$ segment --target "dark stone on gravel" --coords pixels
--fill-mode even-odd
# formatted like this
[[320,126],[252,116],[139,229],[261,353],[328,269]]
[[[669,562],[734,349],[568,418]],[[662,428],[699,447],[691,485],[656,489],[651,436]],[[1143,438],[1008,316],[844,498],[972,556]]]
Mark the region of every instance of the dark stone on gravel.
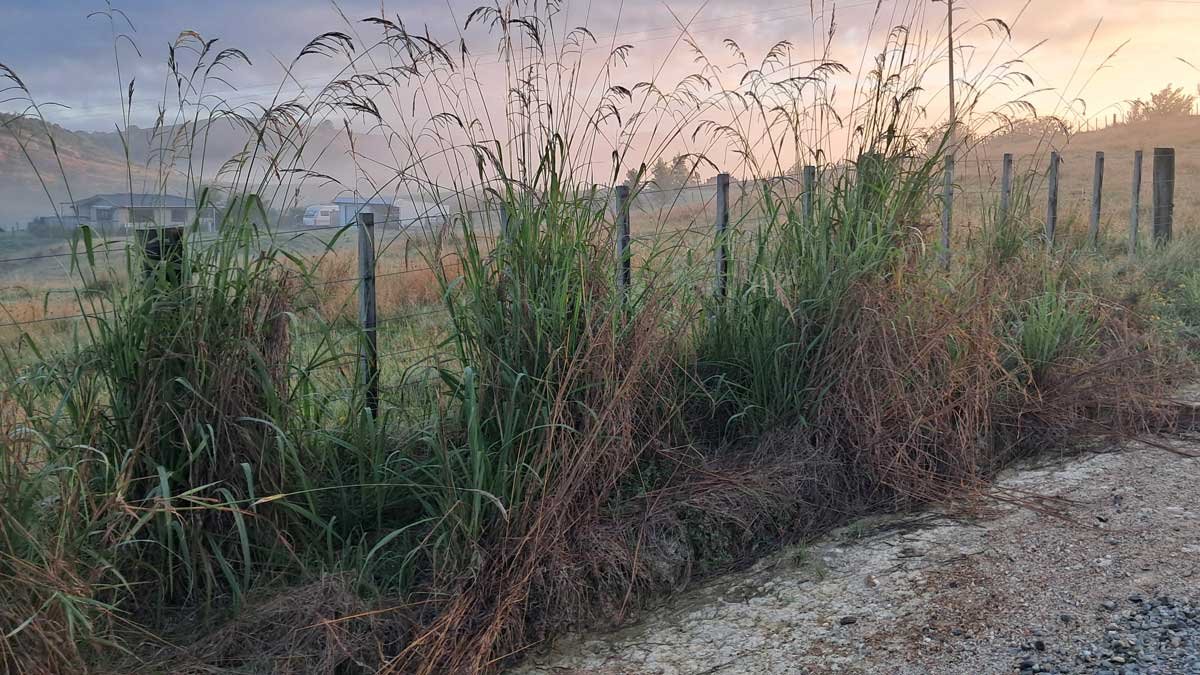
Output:
[[839,623],[842,625],[851,625],[857,623],[857,618],[852,616],[845,616],[840,619]]
[[[1200,675],[1200,602],[1163,597],[1147,599],[1136,594],[1129,597],[1133,608],[1114,614],[1100,635],[1077,637],[1074,655],[1057,648],[1054,652],[1039,654],[1037,663],[1027,655],[1018,659],[1015,668],[1022,672],[1079,672],[1097,675],[1142,675],[1183,673],[1189,675]],[[1101,606],[1112,613],[1117,604],[1107,600]],[[1039,652],[1044,652],[1046,645],[1039,639],[1032,647]]]

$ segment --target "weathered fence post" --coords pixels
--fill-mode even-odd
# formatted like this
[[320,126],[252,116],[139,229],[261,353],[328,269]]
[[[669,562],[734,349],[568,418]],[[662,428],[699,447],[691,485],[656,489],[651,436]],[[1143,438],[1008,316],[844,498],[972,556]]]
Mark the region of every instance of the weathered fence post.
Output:
[[814,194],[816,179],[816,167],[811,165],[806,165],[803,169],[803,193],[802,202],[804,222],[809,227],[814,226]]
[[942,270],[948,270],[950,266],[951,229],[953,214],[954,156],[948,152],[945,157],[943,196],[943,206],[941,230],[941,248],[939,252],[939,262]]
[[1059,166],[1061,161],[1059,153],[1055,151],[1051,155],[1048,177],[1048,187],[1047,216],[1045,226],[1045,235],[1047,250],[1052,250],[1054,244],[1058,215]]
[[1098,246],[1100,221],[1102,206],[1102,193],[1105,157],[1104,152],[1097,151],[1095,155],[1094,175],[1092,196],[1091,213],[1088,235],[1089,244],[1094,247]]
[[182,283],[184,242],[184,227],[160,227],[152,225],[136,229],[136,238],[143,252],[143,272],[146,279],[151,279],[161,271],[165,282],[170,286],[177,286]]
[[1172,237],[1173,219],[1173,202],[1175,171],[1175,150],[1171,148],[1155,148],[1153,158],[1153,184],[1152,193],[1153,215],[1153,237],[1156,247],[1169,243]]
[[715,224],[716,238],[715,263],[717,277],[716,282],[715,294],[719,299],[723,299],[727,296],[728,236],[728,228],[729,214],[728,205],[729,183],[729,173],[719,173],[716,178],[716,220]]
[[358,226],[359,298],[359,316],[362,333],[359,358],[365,404],[373,416],[378,415],[379,403],[379,375],[377,331],[376,280],[375,274],[376,262],[375,252],[374,214],[360,212],[356,218]]
[[1129,256],[1131,261],[1136,259],[1139,240],[1140,198],[1140,189],[1142,181],[1143,161],[1143,150],[1137,150],[1134,154],[1134,161],[1132,171],[1132,183],[1129,238]]
[[616,187],[616,234],[615,249],[617,265],[616,274],[616,282],[623,304],[628,302],[629,290],[631,283],[630,226],[630,215],[629,190],[628,186],[622,185]]
[[999,222],[1007,222],[1010,215],[1012,190],[1013,170],[1013,155],[1010,153],[1004,153],[1002,163],[1000,205]]

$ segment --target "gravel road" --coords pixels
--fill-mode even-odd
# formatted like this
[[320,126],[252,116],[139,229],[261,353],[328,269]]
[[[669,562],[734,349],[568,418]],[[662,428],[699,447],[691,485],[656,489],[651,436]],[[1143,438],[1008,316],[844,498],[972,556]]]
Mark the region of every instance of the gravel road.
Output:
[[852,673],[941,674],[1035,673],[1200,674],[1200,458],[1200,440],[1135,443],[1101,454],[1086,454],[1015,467],[998,480],[991,498],[968,508],[955,504],[937,512],[889,517],[855,523],[810,546],[782,551],[743,573],[727,576],[679,595],[633,625],[610,632],[570,636],[531,656],[513,672],[521,675],[616,674]]

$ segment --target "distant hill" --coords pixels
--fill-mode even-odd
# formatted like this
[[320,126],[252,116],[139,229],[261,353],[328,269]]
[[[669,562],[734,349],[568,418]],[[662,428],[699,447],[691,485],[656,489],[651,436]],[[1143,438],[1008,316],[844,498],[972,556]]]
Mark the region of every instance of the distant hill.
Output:
[[[1063,160],[1060,170],[1060,215],[1082,227],[1090,207],[1096,152],[1105,152],[1102,218],[1106,228],[1123,233],[1128,223],[1134,151],[1143,150],[1141,201],[1143,222],[1149,217],[1153,148],[1170,147],[1176,150],[1175,216],[1177,228],[1187,228],[1200,219],[1200,116],[1180,116],[1133,123],[1121,123],[1100,130],[1048,137],[1017,133],[992,137],[976,147],[959,164],[957,181],[968,196],[967,205],[981,193],[985,203],[996,198],[1002,155],[1007,152],[1015,156],[1018,173],[1044,176],[1051,150],[1059,150]],[[1040,215],[1045,209],[1044,180],[1034,185],[1033,211]],[[964,216],[977,218],[968,211]]]
[[1126,163],[1131,162],[1134,150],[1144,150],[1148,161],[1154,147],[1174,147],[1179,161],[1200,156],[1200,116],[1180,116],[1133,123],[1121,123],[1098,130],[1076,133],[1068,137],[1060,134],[1050,138],[1019,133],[1000,135],[989,138],[976,149],[975,155],[997,161],[1007,151],[1019,158],[1040,158],[1044,164],[1051,150],[1060,150],[1065,164],[1086,163],[1090,170],[1095,151],[1106,152],[1106,159]]
[[23,222],[34,216],[54,213],[52,203],[68,200],[69,191],[76,196],[100,192],[129,191],[130,174],[140,185],[148,176],[136,167],[130,172],[124,157],[112,149],[110,145],[87,134],[78,134],[53,124],[44,129],[39,122],[27,119],[16,119],[12,115],[0,114],[0,198],[0,225],[9,228],[16,222]]
[[[35,217],[54,213],[53,205],[99,193],[160,191],[160,148],[172,146],[171,138],[185,135],[182,129],[171,127],[156,130],[132,127],[126,145],[118,132],[82,132],[0,112],[0,226],[6,229]],[[325,123],[309,131],[309,148],[327,148],[315,169],[346,184],[352,184],[357,172],[344,129]],[[214,175],[222,164],[242,151],[249,139],[246,130],[229,123],[213,124],[195,153],[204,152],[205,181],[222,182]],[[392,155],[383,138],[374,135],[355,136],[356,152],[381,159]],[[304,203],[330,201],[338,191],[337,186],[313,183],[305,185],[301,199]],[[188,150],[182,149],[166,160],[185,167]],[[167,178],[167,191],[186,191],[177,176]],[[187,142],[175,142],[177,148],[186,148]]]
[[[0,227],[6,228],[52,212],[52,204],[69,201],[67,184],[76,199],[94,194],[130,191],[157,192],[158,172],[157,147],[178,130],[168,127],[156,136],[152,129],[131,128],[128,163],[119,133],[76,131],[0,112]],[[1148,195],[1151,150],[1158,145],[1177,148],[1177,173],[1181,186],[1177,201],[1189,217],[1191,194],[1200,194],[1200,116],[1185,116],[1128,124],[1118,124],[1101,130],[1049,137],[1020,132],[989,137],[960,162],[959,181],[976,190],[995,184],[1003,152],[1013,152],[1021,169],[1045,167],[1051,149],[1059,149],[1063,156],[1062,180],[1065,202],[1085,200],[1090,190],[1094,152],[1106,152],[1106,194],[1112,192],[1113,218],[1120,200],[1127,200],[1132,154],[1135,149],[1145,150],[1144,181]],[[327,148],[315,169],[349,185],[364,165],[385,173],[397,162],[383,137],[376,135],[355,136],[355,151],[378,161],[353,162],[344,130],[330,123],[309,131],[310,148]],[[221,163],[239,153],[246,143],[246,131],[229,124],[213,125],[205,143],[207,183]],[[339,192],[338,186],[313,182],[305,185],[299,200],[305,204],[328,202]],[[983,160],[983,171],[965,164],[971,160]],[[168,183],[168,190],[181,191],[180,185]],[[55,140],[52,148],[46,132]],[[1200,202],[1195,211],[1200,217]]]

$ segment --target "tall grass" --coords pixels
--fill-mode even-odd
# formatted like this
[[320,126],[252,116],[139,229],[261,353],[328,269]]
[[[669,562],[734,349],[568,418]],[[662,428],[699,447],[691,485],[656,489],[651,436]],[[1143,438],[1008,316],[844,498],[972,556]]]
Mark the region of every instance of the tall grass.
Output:
[[816,195],[811,216],[804,214],[803,198],[774,193],[769,184],[763,190],[764,223],[751,232],[734,236],[730,296],[708,299],[711,319],[697,338],[698,380],[716,409],[732,410],[725,433],[741,430],[755,435],[780,424],[805,420],[821,396],[813,380],[826,353],[827,339],[853,307],[844,305],[850,289],[859,283],[889,275],[904,257],[904,247],[915,234],[911,227],[919,197],[931,187],[933,161],[904,155],[884,156],[864,152],[858,165],[827,178],[828,188]]
[[[571,24],[557,4],[518,2],[479,8],[465,18],[463,32],[500,42],[495,65],[380,15],[366,20],[379,37],[362,39],[355,24],[315,37],[291,63],[290,76],[313,58],[336,59],[340,74],[312,96],[277,98],[255,115],[221,103],[200,114],[193,96],[213,85],[212,71],[247,59],[188,33],[173,48],[169,65],[180,99],[177,125],[161,127],[164,191],[178,172],[200,202],[216,198],[202,186],[214,174],[231,185],[215,242],[189,226],[177,271],[160,264],[147,276],[137,255],[116,258],[122,283],[93,285],[76,299],[90,318],[72,348],[29,365],[1,345],[9,376],[0,462],[0,585],[20,599],[0,611],[0,657],[6,666],[51,672],[110,658],[280,670],[443,672],[492,672],[541,639],[569,626],[625,617],[642,601],[700,574],[725,570],[859,511],[970,492],[1018,448],[1119,407],[1105,430],[1133,429],[1154,414],[1171,350],[1135,312],[1086,299],[1113,289],[1061,272],[1054,254],[1037,253],[1026,202],[988,225],[987,241],[948,276],[932,264],[927,238],[946,131],[924,116],[919,85],[940,54],[903,25],[891,31],[839,116],[835,80],[852,72],[824,54],[802,60],[788,43],[773,44],[756,64],[733,42],[734,70],[716,68],[681,25],[681,44],[700,66],[677,83],[621,81],[631,46],[610,44],[596,60],[597,37]],[[322,292],[341,262],[334,239],[316,256],[296,256],[270,243],[271,217],[306,180],[325,181],[310,130],[331,117],[386,139],[393,166],[370,171],[377,159],[358,157],[348,193],[423,197],[440,215],[418,247],[433,275],[418,290],[449,317],[436,346],[400,370],[377,415],[364,407],[352,344],[341,336],[349,296]],[[655,159],[682,147],[693,167],[727,169],[753,182],[754,191],[726,240],[648,236],[629,293],[616,286],[611,186],[630,174],[635,200]],[[119,652],[133,625],[159,631],[193,610],[220,626],[208,637]],[[246,129],[246,148],[214,171],[202,148],[216,120]],[[102,252],[84,229],[77,247],[80,275],[106,274]],[[809,162],[826,165],[809,213],[794,168]],[[727,293],[714,295],[709,257],[718,245],[730,253]],[[483,89],[481,67],[503,71],[503,95]],[[978,90],[1008,80],[984,71]],[[237,635],[259,634],[253,649]]]

